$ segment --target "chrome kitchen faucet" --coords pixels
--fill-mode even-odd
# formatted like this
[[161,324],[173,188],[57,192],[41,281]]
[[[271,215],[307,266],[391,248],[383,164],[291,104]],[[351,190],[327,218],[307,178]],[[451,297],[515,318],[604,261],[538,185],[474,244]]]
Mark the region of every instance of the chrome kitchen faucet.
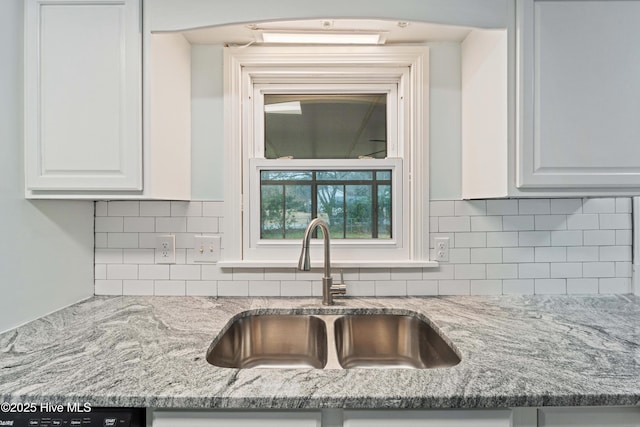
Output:
[[314,229],[320,227],[323,233],[324,255],[324,275],[322,281],[323,298],[321,302],[325,305],[333,305],[333,295],[342,295],[346,294],[346,286],[343,282],[341,273],[341,283],[334,285],[331,275],[330,256],[330,240],[329,231],[326,223],[321,218],[315,218],[310,222],[305,231],[302,243],[302,249],[298,265],[298,269],[302,271],[309,271],[311,267],[309,250],[311,235]]

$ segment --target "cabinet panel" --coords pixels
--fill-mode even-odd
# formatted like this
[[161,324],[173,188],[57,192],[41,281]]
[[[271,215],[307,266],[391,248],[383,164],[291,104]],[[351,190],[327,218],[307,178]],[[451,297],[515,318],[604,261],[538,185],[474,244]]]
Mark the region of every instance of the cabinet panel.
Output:
[[518,0],[519,49],[518,100],[519,107],[518,164],[518,187],[525,188],[608,188],[640,187],[640,158],[637,154],[640,141],[640,67],[640,54],[636,47],[640,41],[640,1],[548,1]]
[[448,410],[408,411],[344,411],[344,427],[386,427],[390,425],[397,427],[511,427],[511,410]]
[[640,408],[541,408],[538,412],[538,426],[543,427],[628,427],[640,426]]
[[258,412],[208,411],[154,411],[152,423],[153,427],[224,427],[232,426],[237,427],[321,427],[321,412],[304,412],[262,411]]
[[27,190],[142,190],[141,146],[141,49],[140,8],[139,0],[64,1],[30,0],[26,3],[25,36],[25,106],[26,182]]

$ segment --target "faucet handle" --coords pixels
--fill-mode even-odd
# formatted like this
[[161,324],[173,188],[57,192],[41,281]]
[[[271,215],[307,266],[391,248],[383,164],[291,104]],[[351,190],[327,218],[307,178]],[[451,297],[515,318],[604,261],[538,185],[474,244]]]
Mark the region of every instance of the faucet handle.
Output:
[[343,269],[340,269],[340,283],[334,284],[331,285],[330,290],[331,294],[334,295],[345,295],[346,293],[346,285],[344,281]]

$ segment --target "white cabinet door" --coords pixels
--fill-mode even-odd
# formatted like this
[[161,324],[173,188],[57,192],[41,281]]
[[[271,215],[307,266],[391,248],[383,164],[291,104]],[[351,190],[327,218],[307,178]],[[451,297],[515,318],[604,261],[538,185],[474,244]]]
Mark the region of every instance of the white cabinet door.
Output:
[[511,410],[505,409],[503,410],[424,410],[396,411],[392,410],[384,411],[344,411],[344,427],[386,427],[390,426],[399,427],[511,427]]
[[518,28],[518,89],[517,186],[523,188],[621,188],[640,187],[640,61],[640,1],[592,0],[559,0],[553,1],[517,0]]
[[141,146],[141,33],[140,0],[26,0],[25,13],[25,158],[27,192],[100,190],[105,191],[142,190]]
[[254,412],[228,411],[153,411],[152,427],[321,427],[321,412],[315,412],[258,411]]
[[600,408],[541,408],[538,412],[538,427],[640,427],[640,408],[613,408],[604,407]]

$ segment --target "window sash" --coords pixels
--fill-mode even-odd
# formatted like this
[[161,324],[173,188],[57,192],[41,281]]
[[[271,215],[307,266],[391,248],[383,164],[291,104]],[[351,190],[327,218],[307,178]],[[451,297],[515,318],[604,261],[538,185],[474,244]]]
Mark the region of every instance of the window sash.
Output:
[[[260,231],[261,239],[283,239],[302,238],[303,227],[288,227],[287,190],[293,187],[300,187],[307,192],[309,211],[305,226],[311,219],[328,214],[322,211],[319,200],[322,187],[333,187],[342,188],[342,204],[336,208],[341,212],[342,221],[332,221],[329,217],[329,223],[332,239],[359,239],[363,238],[382,239],[392,238],[394,231],[392,227],[393,223],[391,204],[394,196],[392,188],[391,170],[385,169],[372,169],[370,170],[344,170],[344,172],[361,172],[370,175],[369,180],[363,177],[351,179],[347,178],[331,178],[321,176],[329,170],[312,170],[308,172],[308,176],[298,178],[276,179],[263,176],[265,172],[294,172],[289,170],[279,170],[260,171],[260,210],[261,214],[260,225]],[[351,211],[354,205],[349,202],[349,191],[358,187],[367,190],[369,195],[368,212],[368,237],[357,237],[362,231],[356,232],[350,227]],[[279,236],[265,237],[267,220],[265,216],[265,194],[267,190],[275,190],[281,197],[280,206],[276,207],[277,218],[269,218],[270,223],[279,225]],[[380,190],[389,189],[389,225],[388,230],[381,229],[381,219],[380,211],[386,205],[379,200]],[[338,234],[334,233],[338,228],[342,232]],[[317,229],[312,236],[317,237]]]
[[333,81],[328,81],[324,83],[291,83],[253,84],[252,100],[249,104],[253,120],[253,126],[250,135],[253,141],[250,158],[265,158],[265,133],[264,94],[270,94],[286,95],[285,94],[297,95],[306,94],[330,95],[346,94],[350,95],[359,94],[385,94],[387,98],[386,104],[387,110],[387,158],[401,157],[403,136],[399,124],[399,117],[402,113],[402,103],[398,103],[399,82],[394,80],[393,82],[384,82],[363,84],[353,83],[346,84]]
[[[403,248],[403,242],[407,240],[407,213],[403,206],[403,201],[406,196],[407,179],[403,172],[402,159],[392,159],[328,159],[250,159],[247,165],[250,171],[247,190],[244,196],[245,213],[250,221],[243,236],[245,250],[243,254],[244,259],[281,259],[285,257],[296,257],[301,243],[298,239],[261,239],[261,181],[260,176],[262,171],[289,171],[293,170],[308,171],[331,171],[335,170],[356,171],[391,171],[391,191],[394,196],[391,202],[391,221],[392,237],[386,238],[332,239],[332,251],[337,259],[357,259],[362,249],[385,248],[392,252],[380,255],[389,259],[406,258],[406,244]],[[369,254],[365,259],[372,259]]]

